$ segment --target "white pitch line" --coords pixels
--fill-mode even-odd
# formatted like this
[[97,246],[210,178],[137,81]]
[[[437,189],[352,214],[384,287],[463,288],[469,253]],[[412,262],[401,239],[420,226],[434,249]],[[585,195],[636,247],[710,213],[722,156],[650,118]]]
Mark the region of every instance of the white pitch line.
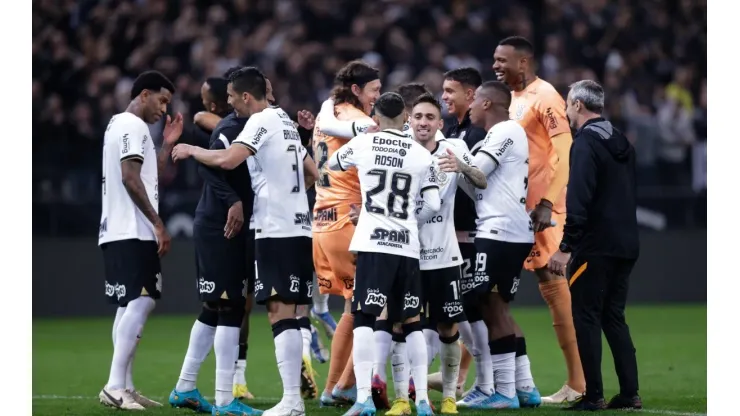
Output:
[[[626,413],[644,413],[660,415],[681,416],[707,416],[706,413],[686,412],[670,410],[652,409],[643,409],[641,410],[629,411]],[[98,396],[76,396],[54,395],[36,395],[32,396],[32,400],[98,400]],[[265,402],[278,402],[282,399],[278,397],[259,397],[250,402],[262,403]],[[168,400],[168,397],[163,397],[149,397],[156,401],[164,401]]]

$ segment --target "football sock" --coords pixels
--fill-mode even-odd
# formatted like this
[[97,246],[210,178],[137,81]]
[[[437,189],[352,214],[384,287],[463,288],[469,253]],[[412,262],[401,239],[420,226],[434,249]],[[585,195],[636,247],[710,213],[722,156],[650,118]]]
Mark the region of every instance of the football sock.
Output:
[[329,294],[321,294],[317,291],[313,297],[313,308],[314,312],[319,313],[324,313],[329,312],[328,302]]
[[302,356],[302,337],[296,319],[284,319],[272,325],[278,368],[283,384],[283,401],[290,403],[294,403],[301,400],[300,394],[301,378],[300,374],[301,370]]
[[457,342],[459,338],[459,333],[456,333],[453,337],[445,338],[440,336],[439,339],[441,345],[440,352],[440,363],[443,387],[442,392],[443,398],[456,398],[456,388],[459,374],[461,357],[461,349]]
[[[383,382],[387,382],[386,368],[391,348],[392,338],[391,333],[384,330],[376,330],[373,335],[374,339],[372,343],[374,347],[374,359],[373,374],[377,374]],[[383,321],[376,321],[376,323]]]
[[396,399],[407,399],[408,397],[410,370],[405,339],[399,342],[395,341],[392,342],[391,353],[392,374],[394,390]]
[[366,326],[362,326],[354,329],[353,355],[354,361],[354,371],[356,375],[357,383],[357,403],[364,403],[371,395],[371,383],[373,367],[373,329]]
[[404,329],[406,337],[407,350],[411,376],[414,380],[416,395],[416,404],[418,405],[421,401],[425,401],[429,402],[427,380],[428,371],[427,358],[427,350],[425,346],[425,339],[420,328],[416,330],[409,330],[405,324]]
[[431,365],[440,348],[439,335],[435,330],[425,328],[422,330],[425,340],[427,348],[427,352],[428,366],[432,366]]
[[476,375],[477,385],[485,394],[493,394],[493,373],[491,361],[491,355],[488,346],[488,329],[483,320],[471,323],[474,338],[475,350],[478,354],[475,358],[476,366]]
[[516,383],[516,390],[531,391],[535,386],[535,385],[531,371],[530,362],[527,355],[526,344],[525,338],[521,337],[522,338],[516,338],[516,348],[515,361],[516,371],[515,375]]
[[247,383],[246,378],[247,360],[237,359],[233,380],[234,385],[246,385]]
[[299,325],[302,338],[302,356],[310,360],[311,356],[311,344],[312,336],[310,326],[310,321],[308,317],[298,317],[297,320]]
[[492,359],[492,365],[496,392],[501,394],[508,398],[513,398],[516,396],[515,383],[516,380],[515,375],[516,370],[515,359],[516,348],[517,342],[514,334],[489,342],[489,348]]
[[579,392],[585,391],[585,378],[580,360],[572,314],[570,290],[566,279],[558,279],[556,280],[539,283],[539,288],[542,296],[549,308],[553,320],[553,324],[559,344],[562,350],[566,363],[568,376],[567,385]]
[[353,346],[353,332],[354,316],[346,313],[341,316],[331,343],[331,348],[329,370],[324,391],[330,394],[342,375],[342,373],[348,363],[348,360],[352,354]]
[[239,327],[222,326],[220,325],[216,327],[214,342],[214,349],[216,358],[215,403],[216,406],[226,406],[234,400],[233,393],[233,377],[235,369],[235,363],[238,357]]
[[110,373],[107,388],[113,390],[126,388],[126,374],[129,362],[131,360],[138,341],[138,337],[142,330],[148,316],[157,303],[151,298],[147,296],[142,296],[129,302],[116,327],[116,339]]
[[[470,356],[466,366],[465,359],[465,352],[464,352],[461,360],[460,377],[464,380],[466,379],[462,377],[464,372],[466,376],[472,359],[476,359],[476,363],[479,362],[477,358],[479,354],[474,341],[474,336],[471,324],[467,320],[458,324],[459,333],[465,348]],[[474,385],[478,386],[479,378],[479,374],[476,374]]]
[[473,358],[467,347],[462,343],[458,343],[461,350],[461,355],[460,370],[457,384],[460,386],[464,386],[466,381],[470,366]]
[[179,392],[187,392],[196,388],[197,377],[201,366],[214,344],[214,339],[216,332],[216,327],[206,325],[198,320],[196,320],[192,327],[188,346],[186,354],[181,370],[180,376],[176,386],[175,390]]

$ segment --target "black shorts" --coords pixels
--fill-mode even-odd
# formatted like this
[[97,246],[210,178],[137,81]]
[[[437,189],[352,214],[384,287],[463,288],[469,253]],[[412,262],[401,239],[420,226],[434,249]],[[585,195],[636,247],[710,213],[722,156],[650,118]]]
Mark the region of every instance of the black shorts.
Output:
[[162,278],[160,260],[158,254],[158,244],[154,241],[144,241],[136,239],[128,239],[101,244],[103,255],[105,274],[105,293],[110,303],[125,307],[131,301],[141,296],[148,296],[154,299],[160,299],[162,288]]
[[417,258],[382,253],[368,252],[357,252],[354,294],[352,298],[352,312],[358,311],[379,317],[387,304],[388,320],[392,322],[402,322],[409,318],[419,315],[421,308],[421,289],[419,263]]
[[254,292],[255,269],[254,264],[254,247],[253,232],[245,231],[230,239],[226,239],[223,235],[223,231],[211,228],[194,226],[193,233],[196,256],[197,288],[201,302],[213,302],[222,299],[238,299]]
[[421,282],[423,297],[423,313],[426,317],[430,326],[435,327],[437,323],[458,323],[467,320],[463,311],[462,296],[460,292],[460,283],[461,269],[459,265],[451,267],[433,270],[421,270]]
[[479,277],[477,280],[475,274],[477,255],[476,247],[474,243],[459,243],[459,247],[462,255],[463,263],[461,266],[461,273],[460,288],[464,303],[469,304],[476,301],[480,294],[485,291],[485,285],[487,282],[481,280]]
[[476,278],[487,281],[486,293],[498,293],[504,301],[509,302],[513,300],[518,289],[519,279],[524,262],[531,251],[531,243],[512,243],[483,238],[476,238],[475,243],[478,254],[475,274]]
[[312,241],[310,237],[288,237],[284,238],[263,238],[255,240],[257,268],[257,274],[254,285],[256,302],[262,306],[270,300],[276,300],[291,304],[302,305],[312,304],[313,284],[313,272]]

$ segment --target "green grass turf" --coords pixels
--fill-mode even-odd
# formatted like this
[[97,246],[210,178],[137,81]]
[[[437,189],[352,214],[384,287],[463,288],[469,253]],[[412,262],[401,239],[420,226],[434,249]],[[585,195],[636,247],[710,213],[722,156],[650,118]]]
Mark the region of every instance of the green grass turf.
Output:
[[[648,414],[692,415],[706,413],[706,305],[696,306],[636,306],[628,308],[628,319],[637,350],[640,375],[641,394]],[[100,406],[96,396],[107,379],[112,351],[111,338],[112,316],[104,319],[33,320],[33,415],[111,415],[116,411]],[[155,314],[147,324],[137,355],[134,373],[137,389],[150,397],[164,402],[177,380],[194,316],[159,316]],[[549,319],[548,311],[542,308],[515,310],[516,318],[526,332],[529,355],[535,380],[543,395],[550,394],[560,388],[565,379],[565,367]],[[265,410],[277,401],[282,392],[280,379],[276,366],[271,332],[266,316],[257,314],[252,319],[248,359],[248,376],[249,388],[257,398],[252,405]],[[211,353],[202,367],[198,388],[211,398],[214,390],[214,359]],[[607,398],[616,393],[618,387],[609,350],[604,341],[604,380]],[[567,414],[558,408],[544,407],[535,410],[495,411],[504,415],[527,413],[542,415]],[[161,415],[189,415],[192,411],[167,407],[148,410],[144,414]],[[340,410],[319,408],[316,401],[306,402],[307,414],[341,414]],[[329,364],[315,364],[319,385],[323,387]],[[432,398],[437,404],[441,396],[433,392]],[[468,387],[474,376],[474,367],[470,372]],[[620,412],[605,412],[601,414],[620,414]],[[472,410],[460,414],[476,414]],[[432,365],[436,372],[438,360]]]

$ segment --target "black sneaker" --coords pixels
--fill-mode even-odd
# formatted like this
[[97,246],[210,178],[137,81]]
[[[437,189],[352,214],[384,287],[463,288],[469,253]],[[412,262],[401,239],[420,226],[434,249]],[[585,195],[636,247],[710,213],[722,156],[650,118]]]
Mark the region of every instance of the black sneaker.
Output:
[[595,411],[607,409],[605,401],[603,398],[593,401],[589,399],[582,395],[578,400],[574,402],[572,406],[563,408],[563,410],[574,411]]
[[608,409],[642,409],[642,403],[641,398],[637,395],[631,397],[623,396],[618,394],[613,397],[609,402],[607,406]]

